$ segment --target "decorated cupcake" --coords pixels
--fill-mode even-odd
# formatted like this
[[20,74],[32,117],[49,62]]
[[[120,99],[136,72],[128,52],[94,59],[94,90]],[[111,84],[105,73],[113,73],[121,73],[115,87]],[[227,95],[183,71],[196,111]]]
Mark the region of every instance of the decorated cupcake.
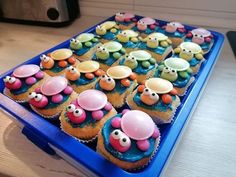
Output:
[[180,100],[178,96],[176,95],[178,94],[177,90],[173,88],[173,86],[171,82],[167,80],[159,78],[149,78],[145,83],[145,85],[141,85],[131,94],[127,97],[127,103],[131,109],[144,111],[145,112],[150,115],[157,124],[167,123],[171,122],[172,119],[174,115],[176,109],[180,104]]
[[83,33],[79,35],[74,39],[73,37],[70,41],[70,47],[73,51],[74,55],[75,54],[77,59],[81,61],[93,59],[92,58],[96,50],[96,46],[99,44],[99,40],[94,34],[90,33]]
[[157,62],[159,62],[163,60],[170,54],[172,50],[172,46],[171,45],[172,43],[170,39],[165,35],[161,33],[153,33],[149,35],[140,43],[139,47],[140,49],[148,51],[151,54],[153,58],[155,58]]
[[135,110],[129,111],[124,111],[120,114],[118,114],[107,121],[104,125],[98,137],[97,150],[102,155],[113,163],[122,168],[128,170],[133,170],[142,168],[150,162],[152,157],[155,153],[159,145],[160,139],[160,133],[157,127],[149,115],[141,111]]
[[79,63],[73,55],[73,53],[70,49],[66,49],[64,48],[62,49],[58,49],[46,55],[41,55],[40,58],[41,59],[40,66],[44,72],[51,76],[56,76],[63,75],[65,72],[67,67],[71,66],[75,66]]
[[184,25],[180,24],[182,23],[176,22],[170,22],[165,25],[167,26],[163,26],[161,32],[162,30],[167,37],[168,35],[168,37],[172,42],[173,47],[176,47],[181,44],[184,40],[186,34],[186,30],[184,26]]
[[122,44],[122,45],[126,50],[128,52],[134,50],[138,47],[139,44],[138,33],[132,30],[125,30],[121,31],[118,35],[117,33],[116,39],[117,37],[116,41],[117,41]]
[[137,21],[137,19],[136,19],[134,14],[128,13],[117,13],[115,16],[115,21],[116,21],[118,25],[121,30],[130,29],[135,26],[135,24]]
[[138,51],[133,51],[121,58],[119,62],[119,65],[123,65],[127,66],[132,69],[132,70],[137,76],[136,80],[137,80],[138,83],[140,83],[144,80],[148,79],[148,78],[153,76],[155,72],[156,66],[157,66],[156,61],[149,53],[143,50],[136,50]]
[[194,80],[194,78],[192,75],[192,71],[190,67],[190,65],[186,60],[179,58],[168,58],[159,64],[158,68],[156,71],[155,77],[162,78],[168,80],[172,83],[174,87],[177,91],[179,96],[183,96],[188,88]]
[[180,46],[175,49],[174,50],[174,56],[177,57],[184,59],[189,62],[191,68],[194,74],[196,74],[198,71],[200,67],[202,62],[205,60],[203,56],[203,52],[201,48],[198,44],[191,42],[184,42],[180,44]]
[[116,111],[113,107],[107,100],[107,98],[105,94],[97,90],[87,90],[83,92],[82,92],[77,98],[70,103],[62,113],[60,117],[61,126],[62,130],[71,135],[81,140],[88,141],[92,140],[96,137],[106,121],[110,118],[116,115]]
[[8,96],[17,102],[26,102],[28,99],[28,94],[31,92],[41,84],[48,76],[48,75],[41,71],[38,65],[29,64],[27,65],[23,65],[17,68],[13,71],[12,75],[8,76],[7,76],[3,79],[5,87],[4,92],[4,94]]
[[100,37],[100,41],[103,43],[108,41],[110,40],[114,40],[119,31],[119,27],[116,23],[115,21],[107,21],[97,26],[95,30],[96,34],[96,35]]
[[68,68],[67,69],[65,76],[68,80],[70,85],[73,89],[75,92],[80,93],[85,90],[94,88],[97,80],[100,76],[104,75],[105,73],[103,70],[99,69],[99,63],[95,61],[84,61],[80,63],[79,63],[77,67],[78,68],[75,68],[71,66]]
[[189,32],[186,36],[185,41],[189,42],[193,42],[199,45],[202,49],[204,53],[204,54],[209,52],[211,48],[212,47],[214,42],[214,38],[210,31],[207,30],[202,28],[198,28],[196,29],[195,29]]
[[154,19],[149,17],[145,17],[145,18],[140,19],[137,23],[135,27],[131,28],[135,31],[139,32],[141,36],[142,37],[146,37],[150,34],[156,32],[158,29],[158,22]]
[[129,67],[125,66],[116,66],[109,68],[107,71],[107,75],[103,75],[96,84],[95,88],[103,92],[107,95],[108,99],[115,108],[118,108],[124,105],[125,101],[125,98],[132,92],[136,85],[136,76]]
[[36,88],[34,92],[29,93],[28,97],[30,97],[28,101],[32,109],[37,113],[46,118],[54,118],[58,116],[64,108],[65,107],[74,99],[75,99],[76,95],[72,88],[68,85],[68,80],[61,76],[55,76],[47,79],[40,87]]
[[118,59],[125,54],[126,51],[119,42],[114,41],[110,41],[110,42],[105,43],[102,45],[98,46],[95,54],[93,58],[93,60],[94,60],[100,63],[100,68],[105,71],[111,66],[118,65]]

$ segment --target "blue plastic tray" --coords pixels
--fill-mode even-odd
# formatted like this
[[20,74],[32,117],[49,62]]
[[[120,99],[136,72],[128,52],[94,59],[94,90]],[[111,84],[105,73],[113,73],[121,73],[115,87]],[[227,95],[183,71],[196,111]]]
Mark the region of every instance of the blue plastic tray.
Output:
[[[182,103],[177,110],[175,116],[174,121],[170,124],[159,126],[161,131],[161,142],[157,153],[149,165],[145,168],[139,171],[133,172],[128,172],[118,167],[107,160],[95,151],[96,149],[96,142],[89,144],[84,144],[79,142],[74,138],[66,134],[60,130],[58,122],[50,122],[44,119],[35,113],[26,105],[20,105],[2,94],[4,87],[3,78],[13,72],[14,68],[5,73],[0,76],[0,108],[5,112],[6,112],[19,123],[22,128],[22,133],[35,144],[49,154],[57,154],[81,170],[85,174],[89,176],[95,176],[132,177],[143,176],[148,177],[159,176],[179,137],[184,126],[189,118],[191,113],[194,109],[215,64],[219,55],[224,39],[223,35],[215,31],[211,31],[214,36],[215,43],[210,52],[205,56],[206,60],[202,65],[198,74],[197,74],[194,82],[188,90],[185,96],[181,98]],[[69,46],[69,39],[64,42],[42,53],[47,53],[57,49]],[[39,57],[41,54],[21,64],[39,64],[40,61]],[[92,32],[96,25],[95,26],[83,32]],[[162,25],[166,23],[166,22],[159,20],[157,21]],[[190,30],[194,28],[186,25],[187,30]],[[113,16],[105,20],[114,20],[114,16]],[[137,16],[137,18],[141,18],[141,16]]]

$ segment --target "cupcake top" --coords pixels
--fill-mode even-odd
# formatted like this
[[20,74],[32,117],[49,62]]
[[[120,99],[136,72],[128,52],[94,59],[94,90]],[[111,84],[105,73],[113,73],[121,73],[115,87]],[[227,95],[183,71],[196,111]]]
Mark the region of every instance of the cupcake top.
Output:
[[137,23],[136,27],[138,31],[140,31],[145,32],[149,34],[150,33],[154,30],[155,30],[158,24],[155,19],[148,17],[143,17],[145,18],[141,18]]
[[107,34],[108,30],[109,31],[113,33],[116,33],[117,31],[118,26],[117,25],[115,21],[107,21],[101,24],[96,27],[96,34],[102,36],[106,34]]
[[169,24],[168,22],[164,28],[166,32],[171,33],[179,32],[182,33],[186,32],[184,25],[178,22],[169,22]]
[[196,28],[198,29],[194,29],[187,34],[186,37],[188,38],[192,38],[192,42],[193,42],[200,45],[204,44],[205,42],[207,43],[211,43],[213,38],[213,37],[210,31],[207,30],[203,28]]
[[[150,48],[151,49],[158,49],[156,48],[161,47],[165,48],[171,45],[172,43],[170,39],[165,35],[161,33],[153,33],[149,35],[144,39],[143,40],[144,44],[145,42],[146,47]],[[142,46],[141,47],[142,49]]]
[[136,37],[138,37],[138,33],[132,30],[124,30],[122,31],[116,36],[118,41],[123,43],[127,43],[127,42],[131,41],[135,43],[138,42],[138,38]]
[[131,13],[125,13],[127,12],[123,13],[119,12],[120,13],[116,13],[115,17],[115,21],[118,22],[127,22],[127,23],[132,21],[134,19],[135,15]]

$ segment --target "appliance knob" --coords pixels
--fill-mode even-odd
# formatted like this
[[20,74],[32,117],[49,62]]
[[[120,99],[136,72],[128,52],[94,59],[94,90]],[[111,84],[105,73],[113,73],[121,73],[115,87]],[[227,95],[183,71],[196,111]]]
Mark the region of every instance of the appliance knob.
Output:
[[57,20],[59,16],[59,13],[57,9],[53,8],[49,8],[47,11],[47,15],[49,19],[53,20]]

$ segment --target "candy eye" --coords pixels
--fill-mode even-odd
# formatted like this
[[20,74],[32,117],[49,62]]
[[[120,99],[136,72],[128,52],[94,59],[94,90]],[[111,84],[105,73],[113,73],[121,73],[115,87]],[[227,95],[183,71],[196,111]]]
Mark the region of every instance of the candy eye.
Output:
[[83,112],[82,111],[81,109],[75,109],[73,113],[74,116],[77,117],[81,116]]
[[171,74],[175,74],[177,71],[173,69],[171,70]]
[[71,39],[70,40],[71,44],[72,43],[77,41],[73,38]]
[[156,103],[159,99],[159,98],[158,94],[157,94],[153,92],[152,92],[150,96],[152,100],[154,100]]
[[198,37],[198,35],[196,34],[193,35],[196,37]]
[[31,100],[32,99],[36,96],[36,92],[32,92],[31,93],[30,92],[28,96]]
[[15,82],[16,80],[16,78],[14,77],[9,77],[8,83],[9,82],[11,84]]
[[42,99],[42,95],[40,94],[36,94],[34,97],[35,101],[40,101]]
[[10,76],[6,76],[3,80],[5,82],[9,82],[9,80]]
[[72,73],[76,73],[77,70],[72,66],[71,66],[67,68],[69,69],[68,70]]
[[114,130],[111,134],[111,136],[115,139],[120,139],[120,138],[122,134],[122,132],[118,129]]
[[124,135],[120,138],[119,142],[121,146],[125,147],[130,146],[131,142],[129,137],[123,134]]
[[66,110],[69,112],[73,112],[76,108],[74,104],[71,104],[67,106]]
[[111,82],[112,84],[113,79],[110,77],[108,77],[106,81],[106,82],[110,84]]
[[203,38],[203,35],[200,35],[201,38]]
[[107,76],[106,75],[102,75],[101,78],[102,81],[106,81],[107,80]]
[[151,94],[149,89],[147,88],[145,88],[143,93],[146,95],[150,95]]

